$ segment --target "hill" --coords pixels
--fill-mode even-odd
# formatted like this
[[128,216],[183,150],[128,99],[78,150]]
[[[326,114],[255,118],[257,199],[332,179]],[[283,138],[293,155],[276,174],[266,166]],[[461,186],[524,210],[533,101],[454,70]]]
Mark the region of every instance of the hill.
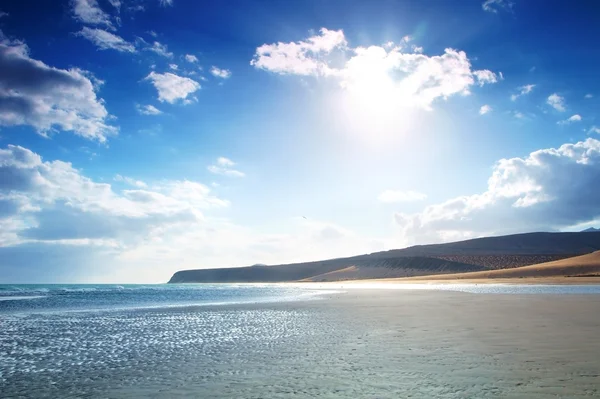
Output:
[[168,283],[190,283],[195,282],[218,283],[241,282],[284,282],[305,280],[310,281],[337,281],[351,279],[391,278],[473,272],[516,267],[563,259],[600,250],[600,232],[575,232],[571,233],[532,233],[482,238],[443,244],[423,245],[345,258],[282,265],[190,270],[180,271],[173,275]]
[[486,271],[452,274],[426,276],[420,276],[416,279],[437,280],[456,280],[497,279],[520,278],[568,277],[600,277],[600,250],[592,253],[556,261],[521,267],[509,269]]

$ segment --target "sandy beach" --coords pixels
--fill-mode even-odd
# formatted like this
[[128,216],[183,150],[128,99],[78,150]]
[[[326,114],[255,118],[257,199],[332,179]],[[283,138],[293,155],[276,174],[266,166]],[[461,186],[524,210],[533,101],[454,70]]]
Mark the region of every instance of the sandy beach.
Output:
[[[293,308],[307,308],[336,324],[326,339],[314,339],[310,348],[296,348],[301,352],[305,351],[313,366],[299,375],[286,377],[292,379],[335,378],[344,397],[365,397],[480,398],[495,397],[508,398],[591,397],[600,394],[600,341],[597,335],[600,328],[600,301],[598,295],[517,295],[473,294],[432,291],[375,290],[351,290],[344,294],[335,295],[328,300],[286,305]],[[319,377],[313,374],[318,370],[328,370]]]
[[357,398],[563,398],[596,397],[600,392],[600,341],[597,334],[600,329],[600,301],[598,295],[527,295],[471,294],[439,291],[350,289],[344,293],[328,295],[325,300],[244,306],[239,309],[282,311],[308,316],[307,325],[291,324],[287,328],[308,328],[302,335],[265,346],[240,348],[232,364],[220,364],[218,369],[227,370],[227,375],[217,375],[201,384],[190,384],[180,389],[182,394],[213,397],[282,398],[296,397]]
[[386,285],[400,284],[404,285],[417,284],[490,284],[543,285],[600,285],[600,277],[568,277],[564,276],[548,277],[526,277],[504,278],[457,278],[450,275],[444,275],[440,276],[425,276],[402,278],[379,279],[349,280],[340,282],[324,283],[338,286],[341,284],[354,284],[358,285],[371,284],[382,284]]
[[[312,295],[268,302],[220,305],[199,305],[90,312],[61,312],[5,317],[0,335],[0,385],[4,397],[35,397],[148,398],[183,397],[230,398],[505,398],[572,398],[597,397],[600,393],[600,289],[596,287],[554,286],[554,294],[519,294],[514,292],[549,292],[543,287],[504,286],[499,292],[486,285],[480,293],[455,292],[436,287],[429,289],[403,289],[389,285],[374,289],[354,284],[324,284],[318,294],[306,284],[275,288]],[[177,295],[182,290],[203,289],[165,286],[164,295]],[[235,288],[235,296],[260,288]],[[14,301],[24,306],[34,302]],[[213,293],[229,289],[224,285]]]

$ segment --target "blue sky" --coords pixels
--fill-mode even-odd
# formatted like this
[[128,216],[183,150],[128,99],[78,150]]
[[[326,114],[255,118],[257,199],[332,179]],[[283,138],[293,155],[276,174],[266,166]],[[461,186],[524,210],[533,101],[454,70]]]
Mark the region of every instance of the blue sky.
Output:
[[599,53],[597,47],[599,5],[594,1],[541,3],[515,0],[435,1],[229,1],[208,3],[182,0],[81,0],[46,2],[27,0],[2,4],[0,16],[0,282],[162,282],[178,269],[284,263],[351,255],[419,244],[514,232],[576,230],[600,224],[600,119]]

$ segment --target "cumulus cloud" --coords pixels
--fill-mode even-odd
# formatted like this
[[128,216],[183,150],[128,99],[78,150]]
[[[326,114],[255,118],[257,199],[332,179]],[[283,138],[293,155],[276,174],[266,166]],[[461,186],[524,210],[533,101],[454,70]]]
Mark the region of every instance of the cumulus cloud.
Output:
[[139,113],[145,115],[157,115],[162,114],[162,111],[161,111],[152,105],[144,105],[136,104],[136,108]]
[[551,106],[555,109],[560,112],[562,112],[566,111],[566,106],[564,97],[561,96],[556,93],[552,93],[547,99],[547,104]]
[[151,81],[158,92],[158,97],[159,101],[173,104],[179,100],[182,100],[185,105],[188,100],[188,96],[201,88],[199,83],[187,77],[182,77],[169,72],[162,74],[152,71],[145,79]]
[[533,84],[528,84],[517,88],[518,92],[518,93],[511,95],[511,101],[515,101],[521,96],[528,94],[534,89],[535,85]]
[[368,92],[383,96],[396,104],[428,108],[435,99],[444,99],[457,94],[465,95],[470,93],[470,88],[476,84],[481,85],[497,82],[498,77],[494,72],[487,70],[473,70],[465,52],[447,48],[442,55],[430,56],[406,50],[408,41],[404,40],[398,45],[390,45],[350,48],[342,30],[335,31],[322,28],[318,34],[298,42],[265,44],[257,48],[251,63],[256,68],[283,75],[291,75],[325,77],[337,80],[341,87],[360,95]]
[[417,201],[421,201],[426,199],[428,195],[415,191],[389,190],[384,190],[378,197],[378,201],[386,203],[410,202]]
[[110,15],[103,11],[100,7],[97,0],[71,0],[72,11],[75,18],[83,23],[93,25],[103,25],[114,31],[114,27],[110,19]]
[[61,161],[44,161],[38,154],[19,146],[10,145],[4,149],[0,149],[0,199],[11,201],[16,205],[11,214],[13,225],[10,236],[0,245],[17,244],[29,241],[61,241],[66,244],[70,240],[105,240],[118,239],[124,242],[130,239],[123,234],[145,234],[154,227],[180,223],[199,223],[203,218],[201,210],[227,206],[228,202],[213,196],[209,188],[199,183],[190,181],[165,181],[150,188],[143,182],[117,175],[114,180],[133,185],[135,189],[116,192],[109,184],[96,182],[84,176],[69,163]]
[[573,115],[567,119],[562,121],[557,122],[557,123],[562,125],[566,124],[570,124],[575,122],[579,122],[583,119],[582,118],[580,115],[576,114],[574,115]]
[[216,163],[208,166],[207,169],[212,173],[226,176],[235,177],[243,177],[246,175],[240,171],[233,168],[236,164],[236,163],[229,159],[224,157],[219,157],[216,162]]
[[159,0],[160,5],[164,7],[171,6],[173,5],[173,0]]
[[305,76],[316,75],[327,75],[333,72],[326,62],[319,57],[327,55],[336,49],[343,49],[347,43],[343,31],[339,30],[335,31],[322,28],[319,35],[313,36],[304,41],[286,43],[280,42],[273,44],[264,44],[256,49],[256,54],[250,64],[257,68],[281,74],[292,74]]
[[6,40],[0,34],[0,117],[0,126],[31,125],[41,134],[46,134],[58,128],[64,131],[70,131],[80,136],[102,142],[109,136],[117,133],[117,129],[105,123],[109,116],[102,99],[97,98],[96,92],[100,82],[91,79],[88,72],[75,68],[67,70],[50,67],[41,61],[31,58],[27,47],[23,42]]
[[593,98],[593,95],[590,93],[586,94],[584,97],[585,99],[589,99]]
[[477,71],[473,71],[473,75],[476,77],[478,82],[481,87],[485,84],[494,83],[498,82],[496,74],[491,71],[487,70],[475,70]]
[[186,61],[192,63],[196,63],[198,62],[198,58],[194,55],[188,54],[187,53],[184,57]]
[[498,13],[498,11],[503,10],[508,11],[512,10],[514,3],[509,0],[487,0],[482,3],[482,10],[493,13]]
[[215,66],[212,66],[210,73],[214,76],[219,78],[226,79],[230,77],[232,72],[226,69],[221,69]]
[[454,198],[442,203],[426,207],[422,212],[412,215],[396,214],[395,217],[404,237],[418,242],[441,241],[452,239],[494,234],[504,234],[527,231],[548,231],[564,228],[593,220],[600,217],[600,191],[597,186],[600,181],[600,141],[591,138],[584,141],[536,151],[523,158],[502,159],[496,164],[488,181],[488,189],[483,193]]
[[101,29],[84,27],[77,35],[83,37],[96,45],[101,50],[112,49],[121,52],[128,52],[132,53],[137,51],[133,44],[126,41],[121,37]]
[[154,41],[151,45],[145,48],[145,50],[151,51],[159,55],[167,58],[171,58],[173,57],[173,53],[168,51],[167,45],[162,44],[158,41]]
[[492,111],[492,107],[486,104],[486,105],[481,106],[479,113],[480,115],[484,115]]
[[144,182],[140,180],[136,180],[132,178],[118,174],[116,174],[113,180],[118,182],[122,182],[137,188],[146,188],[147,184]]

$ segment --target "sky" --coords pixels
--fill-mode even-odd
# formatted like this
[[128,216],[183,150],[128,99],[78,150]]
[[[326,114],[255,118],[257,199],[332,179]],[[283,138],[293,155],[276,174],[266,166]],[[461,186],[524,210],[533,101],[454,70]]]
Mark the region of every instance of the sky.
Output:
[[165,283],[176,270],[301,262],[484,236],[536,231],[575,231],[600,224],[600,95],[599,2],[501,0],[429,1],[312,1],[74,0],[52,1],[20,0],[0,5],[0,283],[107,282]]

